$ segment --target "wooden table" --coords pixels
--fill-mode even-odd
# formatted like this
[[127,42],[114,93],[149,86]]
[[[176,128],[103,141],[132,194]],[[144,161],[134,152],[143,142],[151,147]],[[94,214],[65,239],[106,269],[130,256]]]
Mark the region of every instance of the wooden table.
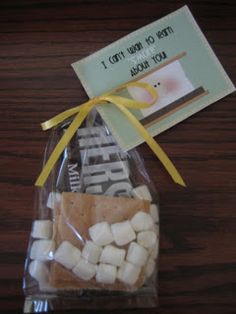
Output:
[[[4,0],[0,3],[1,12],[0,29],[1,85],[0,89],[1,115],[1,144],[0,149],[1,159],[0,182],[1,205],[0,236],[0,313],[16,312],[21,313],[24,299],[21,287],[24,261],[34,210],[34,181],[40,170],[43,153],[49,134],[40,130],[39,123],[72,105],[78,104],[88,99],[70,64],[90,54],[134,30],[159,18],[185,5],[183,1],[98,1],[62,1],[32,0],[10,1]],[[147,169],[151,174],[161,197],[161,221],[160,280],[160,309],[149,310],[148,313],[178,314],[227,314],[236,312],[236,228],[235,159],[236,155],[235,94],[223,99],[159,136],[158,141],[173,160],[188,184],[188,188],[182,189],[173,184],[162,167],[146,145],[141,145],[140,150],[146,161]],[[223,65],[233,81],[236,81],[236,36],[235,1],[196,1],[188,1],[191,10]],[[147,313],[145,309],[135,313]]]

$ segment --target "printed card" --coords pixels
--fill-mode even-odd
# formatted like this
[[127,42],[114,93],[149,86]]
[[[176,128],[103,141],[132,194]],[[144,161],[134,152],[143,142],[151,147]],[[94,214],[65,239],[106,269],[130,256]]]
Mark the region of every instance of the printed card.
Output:
[[[235,88],[208,43],[188,8],[185,6],[157,21],[134,32],[93,54],[71,65],[74,69],[89,97],[91,98],[113,89],[122,84],[131,81],[139,81],[151,84],[157,90],[158,98],[154,105],[146,109],[132,111],[152,136],[159,134],[211,104],[233,92]],[[124,150],[130,150],[144,141],[124,115],[113,105],[97,107],[100,113],[115,137],[118,143]],[[141,101],[150,101],[148,93],[139,88],[130,87],[121,95]]]

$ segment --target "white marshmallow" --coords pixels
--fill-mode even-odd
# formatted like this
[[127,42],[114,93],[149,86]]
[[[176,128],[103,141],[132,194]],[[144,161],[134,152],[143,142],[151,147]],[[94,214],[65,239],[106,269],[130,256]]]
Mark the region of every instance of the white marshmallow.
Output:
[[55,247],[55,242],[51,240],[35,240],[32,245],[30,253],[30,258],[33,259],[39,260],[41,261],[52,260],[53,258]]
[[34,260],[29,264],[29,273],[33,278],[37,280],[39,287],[40,290],[44,292],[54,292],[58,289],[52,287],[49,283],[48,281],[49,279],[49,271],[48,267],[45,262]]
[[89,234],[91,238],[95,243],[96,244],[101,246],[109,244],[112,242],[113,242],[113,234],[112,236],[110,225],[106,222],[101,222],[99,223],[98,223],[89,228]]
[[153,273],[155,269],[156,263],[155,265],[155,261],[151,258],[153,257],[150,257],[147,262],[145,269],[145,274],[146,278],[149,278]]
[[71,269],[77,265],[81,257],[81,253],[79,249],[74,246],[69,242],[67,241],[63,241],[60,245],[56,251],[54,255],[54,259],[65,267],[69,269]]
[[141,231],[143,232],[139,232],[137,236],[137,240],[138,244],[139,244],[145,248],[149,248],[154,247],[155,243],[156,243],[157,239],[155,232],[151,231]]
[[152,198],[149,190],[147,186],[145,185],[141,185],[137,187],[132,190],[131,193],[134,196],[132,197],[139,198],[145,200],[152,201]]
[[160,231],[159,224],[154,224],[153,229],[152,227],[152,231],[156,234],[157,238],[159,238]]
[[93,278],[96,272],[96,267],[94,264],[90,263],[83,258],[81,258],[78,263],[73,269],[74,274],[80,278],[86,281],[87,281]]
[[133,228],[136,232],[141,231],[152,229],[154,225],[153,219],[152,219],[151,215],[148,214],[144,212],[140,211],[136,213],[131,220],[131,224]]
[[82,251],[82,255],[85,259],[94,264],[96,264],[99,260],[102,250],[102,248],[91,241],[86,241],[86,243]]
[[126,221],[118,223],[115,223],[111,225],[111,228],[115,243],[119,246],[122,246],[132,241],[136,238],[136,235],[129,221],[127,219]]
[[100,262],[105,263],[111,264],[115,266],[121,266],[124,260],[126,252],[124,249],[120,249],[112,245],[107,245],[102,251],[100,258]]
[[33,238],[50,239],[52,235],[52,222],[49,220],[35,220],[33,224],[32,232],[31,234]]
[[155,223],[159,223],[159,209],[157,205],[155,204],[151,204],[150,207],[150,214],[152,218]]
[[157,239],[156,245],[155,243],[154,247],[149,248],[148,250],[151,257],[155,260],[157,258],[159,251],[159,242]]
[[135,265],[139,266],[143,266],[146,262],[148,257],[148,253],[146,249],[145,249],[141,246],[135,242],[132,242],[129,246],[127,256],[127,261],[134,264]]
[[45,262],[40,261],[36,260],[33,260],[29,265],[29,274],[40,283],[45,283],[47,280],[49,273],[48,267],[46,266]]
[[103,264],[99,264],[96,271],[96,281],[101,283],[108,284],[112,284],[115,282],[116,278],[117,271],[115,266],[111,265]]
[[119,268],[117,276],[120,281],[125,283],[131,285],[135,284],[138,279],[141,269],[141,268],[136,266],[131,263],[127,262],[124,262],[120,268]]
[[50,192],[48,198],[46,206],[51,209],[55,209],[57,205],[61,202],[61,194],[57,192]]

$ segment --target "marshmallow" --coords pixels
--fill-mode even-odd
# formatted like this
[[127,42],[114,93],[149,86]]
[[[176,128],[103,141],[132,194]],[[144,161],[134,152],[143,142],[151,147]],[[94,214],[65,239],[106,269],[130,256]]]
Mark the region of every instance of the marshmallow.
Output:
[[74,246],[69,242],[64,240],[58,248],[54,255],[54,259],[65,267],[69,269],[71,269],[77,265],[81,257],[81,253],[79,249]]
[[52,235],[52,222],[49,220],[35,220],[33,224],[32,232],[31,234],[33,238],[50,239]]
[[151,229],[156,235],[158,239],[159,237],[160,231],[159,224],[154,224],[153,228]]
[[30,253],[30,258],[33,259],[39,260],[41,261],[52,260],[53,258],[55,248],[55,244],[54,241],[50,240],[35,240],[32,245]]
[[115,282],[116,278],[117,271],[115,266],[111,265],[103,264],[99,264],[96,271],[96,281],[101,283],[108,284],[112,284]]
[[138,244],[139,244],[145,248],[149,248],[154,247],[155,243],[156,243],[157,239],[155,232],[151,231],[143,231],[138,233],[137,240]]
[[100,262],[105,263],[111,264],[115,266],[121,266],[121,265],[123,262],[125,257],[126,251],[123,249],[116,248],[116,247],[111,245],[107,245],[102,251],[102,253],[100,257]]
[[101,246],[109,244],[112,242],[113,242],[113,236],[111,232],[110,225],[106,222],[101,222],[99,223],[98,223],[89,228],[89,234],[91,238],[95,243],[96,244]]
[[56,292],[57,289],[52,287],[49,283],[48,281],[49,277],[49,270],[45,262],[40,261],[36,260],[33,260],[29,265],[29,273],[32,277],[38,281],[38,283],[40,291],[47,292]]
[[152,217],[148,214],[144,212],[140,211],[136,213],[131,220],[131,224],[133,228],[136,232],[141,231],[152,229],[154,224]]
[[153,245],[155,246],[148,249],[150,250],[148,250],[151,257],[155,260],[157,258],[159,250],[159,241],[157,241],[155,245]]
[[41,283],[45,283],[48,277],[49,273],[49,272],[48,268],[44,262],[36,260],[33,260],[29,265],[29,274],[35,279],[39,282]]
[[146,249],[145,249],[141,246],[135,242],[132,242],[129,246],[127,256],[127,258],[126,258],[128,262],[132,263],[137,266],[143,266],[146,262],[148,257],[148,253]]
[[117,276],[120,281],[125,283],[131,285],[135,284],[138,279],[141,269],[141,268],[136,266],[131,263],[127,262],[124,262],[120,268],[119,268]]
[[83,258],[81,258],[78,263],[73,269],[74,274],[79,277],[79,278],[84,280],[87,281],[93,278],[96,272],[96,267],[94,264],[90,263]]
[[131,193],[133,196],[133,197],[145,200],[152,201],[152,198],[149,190],[147,186],[146,185],[142,185],[140,186],[139,186],[135,188],[131,191]]
[[55,209],[56,208],[56,204],[57,206],[61,201],[61,194],[57,192],[50,192],[48,198],[46,206],[51,209]]
[[113,233],[115,243],[119,246],[122,246],[132,241],[136,238],[136,235],[129,221],[127,219],[126,221],[118,223],[115,223],[111,225],[112,235]]
[[145,268],[145,274],[146,278],[149,278],[153,273],[155,269],[155,265],[156,265],[154,260],[153,260],[151,256],[148,260],[148,261]]
[[151,204],[150,207],[150,214],[152,218],[155,223],[159,223],[159,210],[157,205],[155,204]]
[[98,246],[94,243],[91,241],[86,241],[86,243],[82,251],[82,255],[85,259],[94,264],[96,264],[99,260],[102,250],[102,248]]

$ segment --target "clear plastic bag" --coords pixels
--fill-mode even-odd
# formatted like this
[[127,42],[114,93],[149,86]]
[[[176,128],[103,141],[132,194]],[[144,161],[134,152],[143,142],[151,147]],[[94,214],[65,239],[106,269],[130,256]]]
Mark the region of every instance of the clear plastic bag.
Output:
[[[37,189],[35,204],[35,218],[33,222],[26,260],[23,287],[26,296],[24,309],[25,313],[37,313],[65,309],[110,309],[155,307],[158,303],[157,282],[157,274],[159,243],[159,220],[158,195],[146,171],[143,161],[136,149],[124,153],[116,143],[112,135],[97,113],[93,112],[87,119],[86,125],[78,129],[77,133],[65,150],[43,188]],[[70,122],[53,130],[45,153],[46,160]]]

